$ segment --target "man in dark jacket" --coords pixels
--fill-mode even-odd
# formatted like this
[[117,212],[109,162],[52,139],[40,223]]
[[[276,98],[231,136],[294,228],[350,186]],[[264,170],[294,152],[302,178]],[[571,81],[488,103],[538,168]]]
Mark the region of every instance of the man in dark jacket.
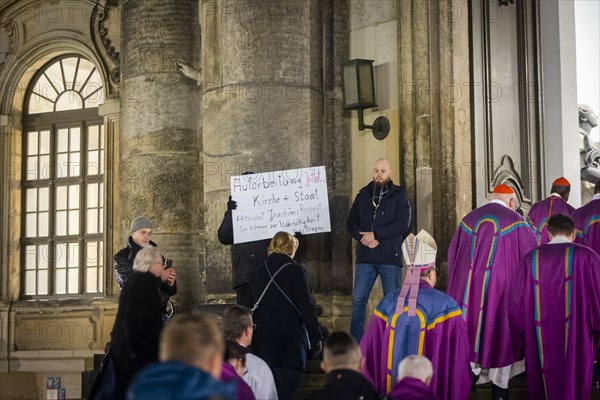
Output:
[[[231,245],[232,279],[232,288],[236,291],[237,297],[237,304],[249,308],[253,307],[251,295],[248,283],[250,275],[261,265],[263,264],[267,257],[267,251],[270,239],[234,244],[232,210],[237,209],[237,203],[229,196],[227,207],[223,220],[218,230],[218,239],[221,244],[227,245]],[[252,174],[252,172],[244,172],[242,175]]]
[[[132,222],[130,226],[130,236],[125,247],[114,255],[114,268],[118,285],[122,289],[130,276],[134,273],[133,264],[135,258],[137,254],[142,248],[150,246],[157,247],[157,244],[150,240],[153,227],[151,221],[144,217],[138,216]],[[177,293],[176,276],[176,271],[172,268],[164,268],[160,276],[162,283],[159,289],[160,296],[164,307],[171,296],[173,296]]]
[[351,236],[358,241],[356,249],[356,268],[353,295],[351,325],[351,333],[359,342],[363,334],[365,318],[366,304],[378,274],[381,278],[384,295],[400,288],[400,283],[402,260],[401,246],[404,238],[408,232],[411,216],[410,205],[403,188],[393,184],[391,180],[391,171],[389,162],[384,159],[379,159],[373,165],[373,181],[361,189],[356,197],[347,220],[347,228]]
[[364,359],[361,354],[361,351],[355,339],[345,332],[339,331],[333,333],[327,338],[323,352],[323,360],[320,367],[328,374],[326,386],[311,397],[312,400],[350,400],[354,399],[371,400],[380,399],[380,396],[373,386],[360,372],[364,363]]

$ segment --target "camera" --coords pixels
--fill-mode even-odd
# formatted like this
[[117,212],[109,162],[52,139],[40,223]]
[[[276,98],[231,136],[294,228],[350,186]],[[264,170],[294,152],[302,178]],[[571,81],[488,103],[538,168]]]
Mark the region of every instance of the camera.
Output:
[[172,268],[173,260],[171,259],[167,259],[165,258],[163,265],[164,265],[164,269],[167,269]]

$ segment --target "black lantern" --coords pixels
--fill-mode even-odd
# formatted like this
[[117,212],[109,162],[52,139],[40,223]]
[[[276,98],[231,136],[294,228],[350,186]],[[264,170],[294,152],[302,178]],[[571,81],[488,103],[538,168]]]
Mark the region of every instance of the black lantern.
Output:
[[390,126],[387,118],[382,116],[375,119],[373,125],[364,125],[363,110],[368,108],[372,108],[377,106],[375,99],[375,90],[373,68],[373,60],[356,59],[343,63],[342,85],[343,83],[343,109],[357,110],[358,114],[358,129],[363,130],[367,128],[371,129],[375,138],[382,140],[386,138],[389,133]]

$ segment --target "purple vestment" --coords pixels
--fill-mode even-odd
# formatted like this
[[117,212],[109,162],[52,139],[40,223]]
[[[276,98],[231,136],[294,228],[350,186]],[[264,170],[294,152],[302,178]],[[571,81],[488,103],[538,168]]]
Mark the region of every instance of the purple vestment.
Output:
[[507,301],[510,296],[510,282],[522,258],[537,245],[535,236],[525,220],[516,212],[500,204],[491,202],[470,212],[460,224],[451,242],[448,253],[448,278],[447,293],[454,298],[462,309],[463,316],[467,322],[467,328],[471,348],[470,361],[479,364],[483,368],[500,368],[512,365],[517,360],[513,358],[511,338],[509,330]]
[[393,400],[403,400],[407,399],[414,400],[436,400],[437,398],[431,388],[421,381],[421,380],[409,377],[405,377],[395,385],[393,389],[388,396]]
[[545,244],[529,253],[522,262],[511,286],[510,307],[510,323],[515,345],[514,349],[516,359],[525,356],[528,398],[533,399],[577,400],[590,398],[593,365],[596,350],[600,343],[600,256],[583,245],[568,243]]
[[571,213],[574,221],[577,232],[577,237],[576,242],[587,246],[600,255],[600,199],[595,199]]
[[559,214],[570,216],[574,210],[574,207],[567,203],[561,196],[552,195],[551,196],[532,205],[526,220],[536,236],[538,245],[545,244],[550,240],[548,234],[548,220],[552,215]]
[[416,316],[408,316],[408,299],[405,300],[405,307],[401,316],[395,313],[399,290],[390,293],[384,297],[377,307],[362,338],[360,345],[365,361],[363,373],[381,394],[389,393],[397,377],[399,364],[406,356],[415,354],[425,356],[431,361],[433,368],[433,376],[431,387],[439,399],[461,400],[468,399],[472,381],[469,363],[469,346],[465,324],[460,309],[454,300],[444,293],[432,288],[427,282],[421,280],[417,299]]
[[255,397],[250,387],[237,373],[235,369],[232,365],[227,362],[223,362],[222,366],[221,381],[229,383],[231,382],[235,382],[237,389],[237,400],[255,400]]

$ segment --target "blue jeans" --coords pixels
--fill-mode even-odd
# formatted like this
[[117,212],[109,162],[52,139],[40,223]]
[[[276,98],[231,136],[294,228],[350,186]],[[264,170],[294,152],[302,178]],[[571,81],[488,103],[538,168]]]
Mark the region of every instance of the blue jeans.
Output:
[[364,330],[366,306],[370,293],[378,274],[381,278],[384,295],[399,289],[400,285],[401,269],[400,265],[357,263],[356,268],[352,302],[351,333],[360,343]]

